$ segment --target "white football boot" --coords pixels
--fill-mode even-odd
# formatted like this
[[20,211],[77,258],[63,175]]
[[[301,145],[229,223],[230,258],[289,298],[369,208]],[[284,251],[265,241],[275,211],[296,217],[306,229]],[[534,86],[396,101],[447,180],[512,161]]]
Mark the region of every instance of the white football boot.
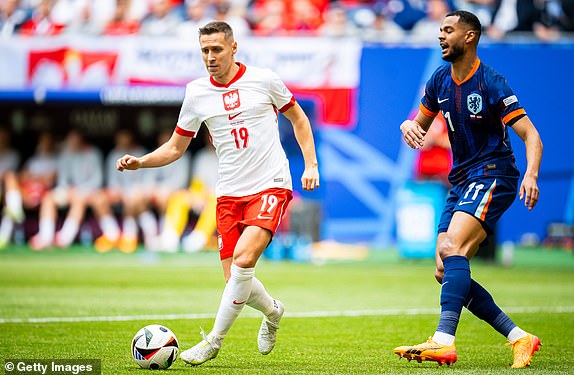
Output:
[[279,300],[274,300],[275,310],[268,316],[264,317],[259,331],[258,338],[258,348],[261,354],[266,355],[270,353],[273,349],[276,343],[277,331],[279,328],[279,323],[281,319],[284,312],[284,306]]
[[189,349],[184,351],[180,354],[180,358],[186,363],[195,366],[202,364],[207,361],[215,358],[218,354],[220,347],[221,346],[216,344],[214,339],[210,340],[207,336],[204,331],[200,331],[203,338],[201,342]]

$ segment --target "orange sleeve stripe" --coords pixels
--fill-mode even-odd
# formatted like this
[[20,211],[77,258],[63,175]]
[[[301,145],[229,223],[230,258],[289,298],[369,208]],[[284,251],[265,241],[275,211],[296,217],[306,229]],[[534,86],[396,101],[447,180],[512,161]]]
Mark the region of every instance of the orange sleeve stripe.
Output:
[[420,102],[419,107],[420,111],[425,115],[429,117],[434,117],[439,113],[437,112],[433,112],[428,109],[421,103]]
[[186,130],[181,128],[178,126],[176,126],[175,131],[176,133],[180,135],[189,137],[193,138],[195,136],[195,132]]
[[294,96],[292,96],[290,101],[280,109],[280,112],[283,113],[293,106],[295,105],[295,100]]
[[505,116],[504,116],[502,120],[504,124],[506,124],[516,117],[520,115],[526,114],[525,110],[522,108],[520,108],[509,113]]

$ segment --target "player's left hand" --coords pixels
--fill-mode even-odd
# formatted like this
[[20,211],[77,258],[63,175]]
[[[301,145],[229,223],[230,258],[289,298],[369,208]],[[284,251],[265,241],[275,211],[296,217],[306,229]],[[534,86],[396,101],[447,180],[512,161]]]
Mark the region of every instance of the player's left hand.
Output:
[[303,190],[311,191],[320,186],[319,181],[319,176],[318,167],[319,166],[315,165],[310,167],[306,167],[301,178],[302,186]]
[[525,175],[522,181],[519,192],[519,196],[520,200],[524,199],[524,203],[526,207],[530,210],[534,208],[538,201],[539,195],[539,189],[537,183],[537,179],[532,176]]

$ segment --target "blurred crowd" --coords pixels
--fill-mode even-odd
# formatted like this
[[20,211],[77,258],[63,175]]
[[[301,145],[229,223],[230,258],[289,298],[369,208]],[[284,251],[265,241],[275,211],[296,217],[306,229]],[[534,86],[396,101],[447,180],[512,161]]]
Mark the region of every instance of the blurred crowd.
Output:
[[13,35],[37,35],[48,36],[64,34],[85,35],[130,35],[196,37],[197,28],[212,20],[224,21],[230,24],[238,37],[246,35],[267,36],[306,35],[336,37],[355,36],[370,41],[394,42],[411,40],[415,42],[426,42],[435,40],[442,17],[449,11],[460,9],[470,10],[479,16],[488,37],[495,40],[500,40],[513,33],[531,33],[544,42],[558,40],[563,34],[574,31],[574,0],[340,0],[336,1],[324,0],[0,0],[0,38],[7,38]]
[[[21,161],[22,155],[11,146],[11,131],[6,127],[0,127],[0,196],[3,202],[0,221],[0,250],[7,247],[11,242],[26,243],[34,250],[39,251],[55,247],[66,248],[79,241],[103,253],[116,249],[126,253],[134,252],[140,243],[152,251],[176,252],[181,249],[189,253],[203,249],[214,237],[216,227],[215,208],[215,187],[217,179],[217,158],[205,132],[199,132],[206,145],[191,156],[189,152],[169,166],[153,169],[117,172],[116,160],[125,154],[142,155],[146,151],[129,128],[115,132],[113,148],[105,154],[87,139],[81,131],[73,129],[62,139],[55,139],[51,132],[42,132],[35,137],[36,145],[34,153]],[[157,145],[164,143],[171,135],[171,129],[157,133]]]

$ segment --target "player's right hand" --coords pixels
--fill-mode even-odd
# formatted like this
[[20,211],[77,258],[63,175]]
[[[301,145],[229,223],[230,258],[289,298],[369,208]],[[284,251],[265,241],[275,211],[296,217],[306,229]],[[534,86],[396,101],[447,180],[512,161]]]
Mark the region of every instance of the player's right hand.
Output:
[[141,163],[140,159],[134,156],[127,154],[117,160],[116,165],[116,166],[119,171],[128,170],[136,170],[140,168],[141,167]]
[[314,165],[305,168],[301,180],[303,189],[307,191],[311,191],[320,187],[319,178],[318,166],[316,162]]
[[401,124],[400,129],[406,142],[412,149],[419,149],[423,147],[424,143],[424,136],[426,133],[423,129],[418,122],[410,120],[406,120]]

